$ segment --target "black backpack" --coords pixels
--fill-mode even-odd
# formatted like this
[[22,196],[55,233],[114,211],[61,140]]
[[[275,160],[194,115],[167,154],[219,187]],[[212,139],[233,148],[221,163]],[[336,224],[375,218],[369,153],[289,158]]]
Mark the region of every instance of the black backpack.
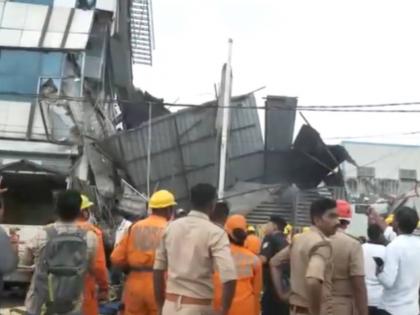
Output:
[[64,314],[73,311],[80,301],[83,293],[85,275],[88,271],[89,263],[87,245],[87,231],[80,228],[75,232],[69,233],[58,233],[54,226],[45,228],[47,235],[47,241],[43,255],[43,269],[47,282],[47,297],[45,305],[46,314]]

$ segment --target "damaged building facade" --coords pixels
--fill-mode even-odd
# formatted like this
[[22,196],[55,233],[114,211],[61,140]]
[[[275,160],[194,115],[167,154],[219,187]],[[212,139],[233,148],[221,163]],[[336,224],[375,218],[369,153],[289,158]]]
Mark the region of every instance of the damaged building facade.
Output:
[[0,174],[9,190],[4,199],[5,214],[3,220],[5,227],[18,230],[22,241],[31,237],[34,231],[33,227],[43,225],[53,221],[53,197],[55,192],[70,187],[80,189],[97,203],[98,216],[106,219],[105,212],[113,207],[113,201],[122,191],[120,176],[113,170],[112,163],[97,147],[96,143],[127,127],[124,117],[139,113],[131,125],[135,125],[146,119],[142,105],[148,96],[133,88],[132,64],[152,64],[153,35],[150,0],[0,0]]

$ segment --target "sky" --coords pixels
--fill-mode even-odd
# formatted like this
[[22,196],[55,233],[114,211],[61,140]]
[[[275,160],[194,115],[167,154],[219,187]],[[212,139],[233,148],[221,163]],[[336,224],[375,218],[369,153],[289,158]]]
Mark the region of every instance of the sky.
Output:
[[[299,97],[299,105],[343,105],[388,103],[420,101],[420,1],[413,0],[212,0],[153,0],[154,21],[156,46],[153,66],[134,66],[134,84],[169,103],[201,103],[214,98],[214,84],[220,82],[222,64],[227,60],[228,39],[233,38],[233,95],[243,94],[264,86],[264,90],[256,94],[258,104],[262,106],[266,95],[278,95]],[[420,131],[420,113],[391,114],[377,113],[321,113],[305,112],[305,116],[320,133],[327,143],[336,143],[345,140],[410,144],[420,144],[420,134],[404,135],[400,134]],[[297,118],[297,128],[303,121]]]

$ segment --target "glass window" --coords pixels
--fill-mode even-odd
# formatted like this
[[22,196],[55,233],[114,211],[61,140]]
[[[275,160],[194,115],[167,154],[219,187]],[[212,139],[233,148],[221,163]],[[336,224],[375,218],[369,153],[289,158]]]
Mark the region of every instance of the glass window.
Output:
[[44,52],[34,51],[10,50],[2,49],[0,52],[0,93],[34,94],[37,94],[38,81],[40,77],[61,77],[64,54],[60,52]]

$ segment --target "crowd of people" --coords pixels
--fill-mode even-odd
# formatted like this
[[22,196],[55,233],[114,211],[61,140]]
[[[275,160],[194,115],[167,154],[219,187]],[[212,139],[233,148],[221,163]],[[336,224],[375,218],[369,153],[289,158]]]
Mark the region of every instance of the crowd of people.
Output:
[[[197,184],[190,191],[191,210],[177,209],[175,196],[167,190],[156,191],[149,200],[150,213],[148,217],[133,223],[120,218],[112,251],[107,255],[103,232],[90,221],[92,202],[77,191],[68,190],[58,194],[56,210],[57,220],[43,229],[26,247],[21,263],[34,266],[33,277],[25,301],[26,312],[30,315],[47,314],[75,314],[95,315],[102,314],[101,304],[109,301],[109,284],[123,283],[121,302],[115,312],[127,315],[209,315],[213,314],[232,315],[419,315],[420,255],[420,237],[413,235],[420,219],[414,209],[402,207],[387,221],[372,209],[369,213],[368,241],[362,245],[358,239],[346,233],[352,217],[351,205],[344,200],[318,199],[309,208],[312,226],[293,234],[293,228],[280,216],[271,216],[261,239],[254,227],[247,224],[244,215],[230,215],[228,202],[217,202],[216,188],[208,184]],[[5,232],[0,230],[0,274],[9,273],[16,265],[16,248]]]

